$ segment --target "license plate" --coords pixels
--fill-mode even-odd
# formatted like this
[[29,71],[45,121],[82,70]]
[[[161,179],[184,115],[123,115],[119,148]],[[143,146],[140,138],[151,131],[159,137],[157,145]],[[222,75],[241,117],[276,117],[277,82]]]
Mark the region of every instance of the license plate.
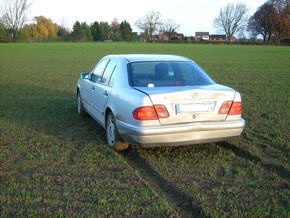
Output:
[[176,112],[180,114],[187,114],[199,112],[211,112],[212,110],[212,102],[196,102],[198,103],[182,104],[176,105]]

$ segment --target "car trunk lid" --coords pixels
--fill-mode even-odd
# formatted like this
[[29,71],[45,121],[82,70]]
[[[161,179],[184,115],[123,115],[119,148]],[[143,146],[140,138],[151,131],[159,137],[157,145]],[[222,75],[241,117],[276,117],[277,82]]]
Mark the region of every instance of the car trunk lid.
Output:
[[235,97],[236,92],[232,89],[228,87],[217,84],[212,85],[200,86],[188,87],[190,86],[178,87],[155,87],[151,88],[147,87],[137,87],[135,88],[145,93],[149,96],[151,100],[153,105],[164,105],[167,109],[170,115],[169,118],[159,119],[161,124],[173,124],[177,123],[217,121],[222,121],[226,119],[228,115],[226,114],[219,114],[219,110],[223,103],[227,101],[233,101]]

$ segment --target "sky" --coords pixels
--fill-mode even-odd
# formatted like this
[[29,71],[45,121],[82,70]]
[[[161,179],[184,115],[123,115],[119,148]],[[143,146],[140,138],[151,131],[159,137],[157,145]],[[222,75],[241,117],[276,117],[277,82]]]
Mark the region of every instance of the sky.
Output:
[[165,20],[170,19],[181,26],[180,27],[177,33],[182,33],[186,36],[194,36],[196,32],[210,32],[210,34],[215,34],[219,33],[213,25],[213,21],[218,15],[221,8],[224,7],[230,3],[236,4],[238,2],[246,4],[249,9],[249,15],[251,16],[256,12],[257,8],[264,4],[267,0],[165,0],[146,0],[142,1],[134,0],[109,0],[105,1],[91,0],[32,0],[29,16],[31,20],[36,16],[43,16],[48,19],[50,19],[55,23],[66,26],[71,29],[73,25],[76,21],[83,22],[87,22],[89,25],[95,21],[111,23],[114,18],[117,18],[118,22],[120,23],[125,20],[130,24],[134,32],[140,32],[140,30],[133,24],[139,19],[144,17],[149,11],[157,11],[161,13],[161,18]]

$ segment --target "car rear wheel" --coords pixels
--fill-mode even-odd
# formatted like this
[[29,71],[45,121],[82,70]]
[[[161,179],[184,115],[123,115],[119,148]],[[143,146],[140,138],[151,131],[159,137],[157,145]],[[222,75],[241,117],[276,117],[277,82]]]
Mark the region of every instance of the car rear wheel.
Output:
[[79,91],[77,93],[77,111],[79,115],[84,116],[86,113],[83,107],[82,102],[81,95]]
[[108,146],[116,151],[123,151],[127,149],[128,149],[129,145],[128,143],[123,141],[120,136],[117,130],[115,123],[114,117],[112,113],[109,113],[106,120],[106,134]]

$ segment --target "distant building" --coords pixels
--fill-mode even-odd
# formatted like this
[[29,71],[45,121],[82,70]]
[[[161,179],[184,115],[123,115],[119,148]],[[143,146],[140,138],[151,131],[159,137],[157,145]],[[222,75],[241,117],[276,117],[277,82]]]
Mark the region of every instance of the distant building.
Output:
[[196,32],[195,35],[195,40],[198,41],[205,40],[209,40],[210,34],[209,36],[209,32]]
[[[214,34],[210,35],[209,32],[196,32],[195,35],[195,40],[198,41],[204,40],[205,41],[213,41],[226,42],[227,40],[227,38],[225,34]],[[233,37],[232,36],[231,41],[235,41],[235,37]]]
[[183,40],[184,36],[185,35],[181,33],[177,33],[176,38],[179,40]]
[[174,40],[183,40],[184,36],[185,35],[181,33],[177,33],[175,32],[171,33],[171,39],[169,39],[168,34],[167,34],[164,32],[162,32],[160,38],[161,39],[165,41]]
[[216,34],[214,35],[210,35],[209,40],[212,41],[226,41],[226,35],[220,35]]
[[[169,38],[168,33],[164,32],[160,32],[159,35],[152,35],[152,39],[149,41],[168,41],[175,40],[180,41],[184,40],[191,41],[196,41],[196,42],[200,41],[215,42],[219,42],[224,43],[222,42],[227,42],[227,38],[225,34],[211,34],[211,36],[209,32],[195,32],[195,36],[193,36],[190,38],[184,37],[184,34],[175,32],[171,33]],[[139,41],[146,41],[145,39],[145,35],[144,33],[140,33],[142,34],[138,35]],[[231,42],[237,41],[236,40],[236,39],[233,35],[231,38]]]

